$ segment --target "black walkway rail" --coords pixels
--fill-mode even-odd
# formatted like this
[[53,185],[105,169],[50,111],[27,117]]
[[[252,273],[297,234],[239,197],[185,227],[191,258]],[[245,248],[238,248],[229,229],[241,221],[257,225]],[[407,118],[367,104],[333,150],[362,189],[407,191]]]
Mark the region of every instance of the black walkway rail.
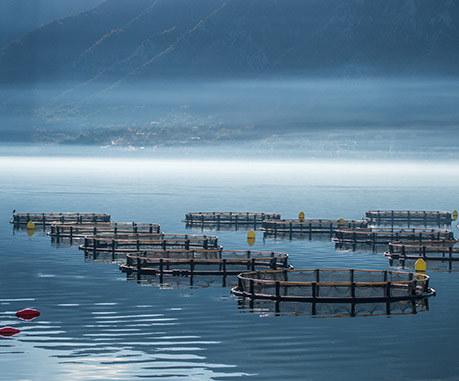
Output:
[[218,228],[222,225],[232,225],[236,226],[241,225],[261,225],[262,222],[267,219],[280,219],[281,215],[277,213],[264,213],[242,212],[190,212],[185,215],[185,221],[187,226],[197,226],[210,225],[215,226]]
[[139,223],[133,222],[131,223],[101,222],[99,223],[92,223],[74,224],[62,223],[52,224],[48,233],[51,237],[60,238],[83,238],[88,235],[113,234],[126,234],[130,233],[135,234],[144,233],[149,234],[156,233],[160,233],[160,224],[144,223]]
[[238,286],[233,288],[231,292],[238,296],[254,299],[264,299],[276,301],[341,303],[350,302],[368,303],[375,302],[387,302],[399,300],[413,300],[435,295],[435,291],[429,287],[429,277],[424,274],[416,274],[404,272],[369,270],[314,269],[316,270],[277,270],[246,272],[238,275]]
[[345,243],[350,244],[359,244],[359,243],[375,245],[386,244],[386,245],[393,241],[398,241],[415,240],[419,241],[430,240],[440,240],[444,239],[448,240],[455,239],[452,230],[442,229],[403,228],[369,228],[367,229],[339,229],[335,231],[335,236],[333,240],[336,244],[341,244]]
[[163,277],[168,275],[177,276],[188,276],[192,277],[197,276],[215,275],[222,276],[225,281],[227,276],[235,276],[244,271],[250,270],[263,269],[292,268],[288,263],[288,254],[284,253],[261,251],[251,251],[223,250],[187,250],[146,251],[141,253],[129,253],[126,257],[126,263],[120,266],[121,270],[129,273],[136,272],[139,280],[142,274],[158,275],[161,284],[163,281]]
[[373,211],[367,211],[364,218],[369,224],[394,224],[392,225],[400,224],[404,224],[408,225],[413,224],[419,224],[426,225],[433,224],[438,226],[445,225],[450,225],[452,221],[452,213],[445,211],[420,211],[398,210],[375,210]]
[[12,220],[9,222],[16,225],[26,224],[30,221],[34,222],[35,224],[50,225],[54,223],[74,223],[79,224],[83,223],[106,222],[110,222],[110,214],[86,213],[14,213]]
[[96,252],[126,253],[130,252],[141,251],[152,249],[161,249],[165,250],[169,249],[180,248],[188,250],[193,248],[214,249],[219,249],[218,240],[218,236],[178,234],[168,234],[160,233],[158,234],[125,234],[107,235],[89,236],[84,238],[84,242],[80,247],[81,250]]
[[339,219],[335,220],[331,219],[306,219],[302,220],[296,219],[283,219],[281,220],[267,220],[262,223],[262,228],[267,236],[287,235],[292,236],[296,234],[310,234],[327,233],[331,235],[335,232],[336,229],[343,229],[366,228],[368,224],[364,221],[358,220],[349,220]]

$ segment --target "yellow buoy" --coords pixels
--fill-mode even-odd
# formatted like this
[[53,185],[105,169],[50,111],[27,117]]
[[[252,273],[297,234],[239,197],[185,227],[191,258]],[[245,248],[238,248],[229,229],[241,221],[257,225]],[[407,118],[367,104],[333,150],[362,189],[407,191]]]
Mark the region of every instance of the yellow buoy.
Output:
[[305,217],[305,213],[302,211],[300,211],[298,215],[298,218],[300,221],[304,221]]
[[344,218],[340,218],[338,221],[338,223],[341,227],[342,226],[346,223],[345,222]]
[[415,262],[415,272],[418,273],[426,273],[426,262],[421,258]]
[[453,220],[457,220],[458,218],[458,212],[459,211],[455,210],[452,212],[452,216]]
[[249,246],[253,246],[255,243],[255,238],[247,238],[247,242]]
[[250,229],[247,234],[247,239],[253,239],[255,240],[256,235],[254,231],[251,229]]
[[34,230],[35,228],[35,223],[33,221],[29,221],[27,224],[27,230]]

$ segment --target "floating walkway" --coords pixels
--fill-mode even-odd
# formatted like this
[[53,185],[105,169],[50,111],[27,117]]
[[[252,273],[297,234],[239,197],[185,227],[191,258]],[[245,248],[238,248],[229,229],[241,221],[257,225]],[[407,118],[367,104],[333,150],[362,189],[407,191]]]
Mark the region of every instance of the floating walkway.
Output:
[[338,229],[347,229],[366,228],[368,224],[364,221],[356,220],[348,220],[340,219],[336,220],[326,219],[283,219],[281,220],[268,220],[263,222],[262,227],[266,236],[284,236],[288,235],[290,238],[297,235],[327,234],[332,235]]
[[401,242],[391,242],[389,245],[389,251],[385,252],[385,256],[389,258],[390,261],[399,260],[402,266],[404,266],[406,260],[410,260],[414,261],[420,258],[424,259],[426,261],[436,261],[449,262],[449,269],[452,269],[452,262],[459,261],[459,251],[458,240],[436,240],[420,242],[415,241]]
[[264,220],[277,220],[281,218],[281,215],[277,213],[263,213],[241,212],[194,212],[192,213],[186,213],[184,221],[187,227],[202,227],[200,228],[211,226],[220,229],[220,227],[233,226],[236,228],[239,226],[254,226],[261,225]]
[[125,234],[107,235],[89,236],[84,238],[84,243],[80,245],[80,249],[86,251],[98,252],[123,253],[136,252],[153,249],[159,249],[166,250],[175,248],[188,250],[193,248],[212,249],[219,249],[218,241],[218,237],[214,236],[200,235],[181,235],[160,233],[158,234]]
[[160,233],[160,224],[142,223],[118,223],[103,222],[99,223],[91,223],[75,224],[59,223],[51,225],[51,229],[47,234],[56,239],[65,238],[73,239],[82,238],[89,235],[116,234],[140,234],[142,233],[147,234]]
[[146,251],[142,253],[129,253],[126,257],[126,264],[120,266],[121,270],[128,273],[136,272],[139,280],[142,274],[154,275],[159,276],[160,283],[163,283],[164,276],[185,276],[193,278],[195,276],[222,276],[225,283],[227,276],[235,276],[244,271],[263,269],[291,268],[288,263],[288,254],[283,253],[260,251],[209,250],[170,250],[166,251]]
[[338,244],[358,244],[381,245],[386,245],[393,241],[398,241],[415,240],[419,241],[432,240],[449,240],[454,239],[452,230],[443,229],[433,229],[411,228],[369,228],[367,229],[350,229],[336,230],[333,241]]
[[86,223],[109,222],[111,217],[109,214],[85,213],[13,213],[13,219],[9,222],[15,225],[20,225],[27,224],[30,220],[36,224],[46,225],[50,225],[56,223],[68,223],[79,224]]
[[370,225],[382,225],[386,224],[395,225],[434,225],[439,226],[446,225],[450,225],[453,219],[452,213],[444,211],[420,211],[398,210],[376,210],[372,211],[367,211],[364,218]]
[[278,270],[247,272],[238,275],[238,285],[230,291],[237,296],[253,299],[264,299],[279,302],[287,301],[292,302],[311,302],[338,303],[355,302],[362,303],[389,302],[403,300],[414,300],[435,295],[435,291],[429,287],[429,279],[428,275],[402,272],[370,270]]

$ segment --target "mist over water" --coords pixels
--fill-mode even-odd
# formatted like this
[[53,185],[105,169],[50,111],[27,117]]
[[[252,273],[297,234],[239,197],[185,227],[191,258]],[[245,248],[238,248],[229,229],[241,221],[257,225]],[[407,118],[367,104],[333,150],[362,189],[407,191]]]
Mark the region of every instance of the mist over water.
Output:
[[[2,88],[1,96],[2,141],[80,144],[89,144],[99,146],[157,146],[206,146],[248,143],[247,151],[261,150],[261,154],[283,149],[307,157],[370,158],[373,151],[380,158],[412,158],[453,159],[459,157],[458,131],[459,111],[459,81],[448,79],[401,79],[392,77],[367,79],[295,79],[223,81],[152,82],[95,88],[90,85],[81,87],[62,83],[56,86],[39,84],[35,87]],[[155,135],[150,139],[142,139],[142,134]]]

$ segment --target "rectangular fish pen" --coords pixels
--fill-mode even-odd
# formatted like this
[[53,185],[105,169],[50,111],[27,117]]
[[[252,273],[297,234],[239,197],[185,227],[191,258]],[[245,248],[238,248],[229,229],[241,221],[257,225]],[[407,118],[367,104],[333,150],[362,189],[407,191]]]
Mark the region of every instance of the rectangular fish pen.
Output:
[[102,222],[100,223],[92,223],[74,224],[60,223],[52,224],[48,233],[52,237],[56,239],[67,238],[71,239],[82,238],[89,235],[112,234],[139,234],[143,233],[147,234],[160,233],[160,224],[144,223],[136,223],[134,222],[130,223]]
[[420,241],[429,240],[450,240],[454,238],[452,230],[442,229],[432,229],[410,228],[369,228],[367,229],[350,229],[336,230],[333,241],[338,244],[358,244],[381,245],[386,245],[393,241],[397,241],[416,240]]
[[392,266],[394,260],[398,260],[403,267],[407,261],[415,261],[420,258],[426,261],[436,261],[447,262],[450,270],[452,269],[452,263],[459,261],[459,251],[458,240],[434,240],[418,242],[416,241],[398,242],[393,242],[389,243],[389,250],[384,253],[386,257],[388,257]]
[[239,226],[245,227],[248,226],[254,226],[261,225],[263,221],[268,219],[273,220],[281,219],[281,215],[277,213],[264,213],[242,212],[190,212],[185,215],[185,222],[187,227],[207,227],[211,226],[216,228],[217,230],[221,227],[230,226],[237,228]]
[[90,251],[94,253],[99,252],[108,252],[113,254],[122,253],[137,252],[146,250],[159,249],[165,250],[170,249],[183,249],[188,250],[193,248],[212,249],[219,249],[218,241],[218,237],[214,236],[198,235],[180,235],[159,233],[161,234],[125,234],[109,235],[89,236],[84,238],[84,243],[80,245],[80,249],[86,252]]
[[287,236],[291,238],[295,235],[299,235],[326,234],[333,235],[336,229],[345,229],[366,228],[367,226],[366,221],[354,220],[348,220],[340,219],[336,220],[328,219],[283,219],[281,220],[267,220],[263,222],[262,229],[266,236]]
[[364,219],[371,225],[382,225],[386,224],[395,225],[434,225],[439,226],[446,225],[450,225],[452,221],[452,215],[450,212],[442,211],[420,211],[398,210],[375,210],[373,211],[366,211]]
[[126,263],[120,266],[121,270],[129,273],[136,272],[139,280],[142,274],[146,274],[159,276],[160,283],[162,283],[165,276],[183,276],[190,277],[191,286],[193,283],[193,277],[198,276],[221,276],[225,285],[227,276],[235,276],[244,271],[260,269],[264,269],[291,268],[288,263],[288,254],[283,253],[260,251],[249,251],[223,250],[187,250],[146,251],[141,253],[129,253],[126,257]]
[[86,223],[109,222],[111,217],[109,214],[87,213],[14,213],[13,218],[10,223],[17,225],[27,224],[30,220],[36,224],[46,225],[50,225],[54,223],[70,223],[79,224]]

